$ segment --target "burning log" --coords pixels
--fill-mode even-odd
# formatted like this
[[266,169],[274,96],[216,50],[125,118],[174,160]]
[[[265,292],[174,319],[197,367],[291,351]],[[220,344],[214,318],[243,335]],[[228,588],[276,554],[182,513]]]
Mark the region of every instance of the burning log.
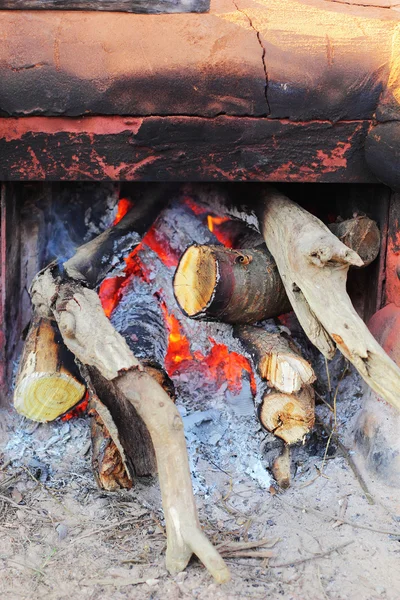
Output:
[[268,332],[260,328],[249,326],[238,326],[234,328],[235,334],[251,355],[261,378],[267,380],[270,386],[282,392],[289,394],[299,391],[302,386],[311,384],[316,378],[310,363],[300,355],[293,343],[286,339],[282,335]]
[[268,317],[276,316],[291,310],[276,264],[268,250],[263,246],[247,250],[235,250],[220,246],[205,246],[193,245],[186,250],[179,263],[173,282],[175,297],[183,313],[188,317],[201,320],[219,320],[229,323],[252,323]]
[[315,418],[314,407],[315,409],[314,392],[311,386],[305,386],[302,390],[294,394],[290,394],[278,392],[266,392],[263,397],[259,410],[259,419],[264,428],[283,440],[287,444],[293,444],[302,440],[310,431],[314,424]]
[[138,197],[133,207],[120,221],[89,242],[79,247],[73,257],[65,262],[63,266],[67,275],[77,281],[81,281],[91,288],[95,288],[116,265],[116,259],[122,259],[139,244],[143,235],[149,228],[160,210],[166,203],[173,189],[172,187],[163,184],[158,186],[142,187]]
[[56,323],[51,319],[34,315],[25,343],[18,373],[14,395],[14,405],[17,412],[34,421],[43,422],[52,421],[70,409],[82,399],[86,389],[81,380],[73,357],[63,342]]
[[265,186],[256,210],[263,235],[268,247],[275,259],[289,299],[304,330],[312,343],[328,358],[332,358],[337,347],[356,368],[369,386],[400,411],[400,370],[376,341],[356,312],[346,291],[346,279],[350,265],[362,266],[363,262],[357,253],[347,247],[318,219],[270,186]]
[[[232,249],[221,246],[205,246],[193,245],[188,248],[181,258],[174,279],[174,294],[183,313],[193,319],[206,320],[217,320],[229,323],[238,323],[249,324],[289,312],[292,308],[288,298],[274,258],[265,245],[244,249]],[[329,229],[339,237],[349,248],[362,253],[363,266],[369,265],[377,256],[380,246],[380,233],[376,223],[367,217],[356,218],[330,225]],[[251,232],[252,238],[257,239],[257,234]],[[241,242],[237,234],[236,244]]]

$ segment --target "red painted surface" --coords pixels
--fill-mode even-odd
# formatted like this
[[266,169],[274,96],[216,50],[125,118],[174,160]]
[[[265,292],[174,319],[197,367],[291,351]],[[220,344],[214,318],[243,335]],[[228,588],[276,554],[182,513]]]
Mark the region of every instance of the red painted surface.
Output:
[[80,118],[47,117],[0,118],[0,137],[8,141],[16,140],[23,137],[25,134],[46,133],[48,134],[65,133],[75,134],[84,133],[89,136],[94,135],[103,135],[116,134],[128,131],[135,135],[137,134],[143,121],[143,118],[129,118],[117,116],[93,116]]
[[375,338],[396,364],[400,366],[400,308],[392,303],[379,310],[372,318],[367,325]]
[[[400,232],[399,225],[397,222],[397,230],[392,233],[388,240],[386,263],[386,302],[395,304],[395,305],[400,306],[400,281],[399,277],[400,273]],[[391,231],[396,225],[396,224],[391,223]]]

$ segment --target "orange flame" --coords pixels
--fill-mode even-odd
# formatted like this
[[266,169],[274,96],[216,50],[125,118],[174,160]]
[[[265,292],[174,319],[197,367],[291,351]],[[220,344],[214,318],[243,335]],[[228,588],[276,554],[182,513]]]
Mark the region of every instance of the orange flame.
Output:
[[116,225],[129,211],[134,205],[134,204],[131,200],[126,198],[123,198],[119,200],[117,209],[117,213],[114,220],[113,225]]
[[186,337],[182,332],[180,324],[178,320],[174,315],[169,313],[166,304],[161,300],[161,306],[169,332],[168,348],[165,360],[165,367],[169,375],[174,374],[181,363],[188,360],[192,360],[192,355],[190,351],[190,344]]
[[226,345],[216,343],[214,339],[210,338],[209,339],[213,346],[208,356],[202,359],[209,369],[210,376],[220,385],[226,381],[228,384],[228,388],[231,392],[236,393],[240,392],[242,385],[242,380],[243,370],[249,373],[252,393],[255,395],[257,390],[254,375],[249,360],[242,355],[235,352],[230,352]]
[[207,225],[209,229],[215,236],[224,246],[231,248],[233,245],[233,240],[230,232],[226,229],[220,226],[232,220],[228,217],[219,217],[213,216],[209,214],[207,217]]

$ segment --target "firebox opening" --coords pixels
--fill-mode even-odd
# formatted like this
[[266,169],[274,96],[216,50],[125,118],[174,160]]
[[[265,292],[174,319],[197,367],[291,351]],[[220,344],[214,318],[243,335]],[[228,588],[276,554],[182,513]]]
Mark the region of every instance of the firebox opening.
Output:
[[[186,491],[193,489],[202,506],[201,513],[219,543],[221,530],[238,539],[264,538],[267,526],[279,536],[286,535],[287,499],[296,504],[322,499],[326,512],[336,514],[330,503],[335,486],[348,498],[350,493],[373,495],[353,459],[353,441],[361,439],[364,453],[375,454],[367,415],[361,412],[362,402],[374,400],[361,381],[362,365],[353,366],[346,356],[345,332],[328,331],[340,351],[327,361],[292,309],[304,293],[295,271],[289,287],[285,288],[280,254],[268,248],[249,211],[237,218],[238,207],[252,205],[266,189],[273,198],[276,191],[254,184],[183,184],[23,183],[2,185],[2,309],[7,338],[1,365],[3,400],[13,399],[19,415],[9,412],[10,432],[7,448],[10,463],[42,477],[47,488],[60,495],[69,486],[71,464],[78,480],[78,495],[86,488],[85,502],[91,503],[96,494],[118,490],[117,501],[144,503],[155,515],[161,506],[160,494],[153,476],[158,472],[161,488],[179,472]],[[313,247],[306,262],[336,277],[349,257],[354,262],[347,276],[347,291],[359,316],[366,323],[386,302],[385,264],[391,193],[381,185],[278,184],[276,200],[283,203],[304,218],[332,241],[333,249]],[[180,473],[174,437],[169,437],[160,458],[159,438],[128,393],[141,389],[147,405],[157,397],[151,413],[170,411],[156,423],[161,433],[170,421],[183,449],[186,443],[190,467]],[[42,289],[41,303],[32,307],[30,289],[33,280],[35,293]],[[79,391],[79,401],[58,383],[61,378]],[[266,502],[274,504],[271,520],[259,516]],[[43,386],[57,391],[56,402],[43,395]],[[161,530],[168,519],[168,505],[158,517]],[[167,458],[176,466],[159,471],[159,463]],[[102,369],[104,355],[110,359],[109,372]],[[357,315],[350,313],[348,331],[357,321]],[[264,548],[250,558],[267,557]],[[33,391],[26,397],[27,381]],[[44,305],[50,312],[39,312]]]

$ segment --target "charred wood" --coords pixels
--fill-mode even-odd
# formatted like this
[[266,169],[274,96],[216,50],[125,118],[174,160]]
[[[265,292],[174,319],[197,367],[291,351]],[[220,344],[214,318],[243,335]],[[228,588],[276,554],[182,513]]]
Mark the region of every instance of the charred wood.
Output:
[[64,263],[63,267],[67,275],[72,279],[83,282],[94,289],[116,265],[117,260],[122,260],[126,254],[139,244],[143,235],[149,228],[154,221],[158,213],[166,203],[171,194],[173,187],[163,184],[157,186],[143,187],[140,192],[132,209],[117,223],[89,242],[79,247],[74,256]]

